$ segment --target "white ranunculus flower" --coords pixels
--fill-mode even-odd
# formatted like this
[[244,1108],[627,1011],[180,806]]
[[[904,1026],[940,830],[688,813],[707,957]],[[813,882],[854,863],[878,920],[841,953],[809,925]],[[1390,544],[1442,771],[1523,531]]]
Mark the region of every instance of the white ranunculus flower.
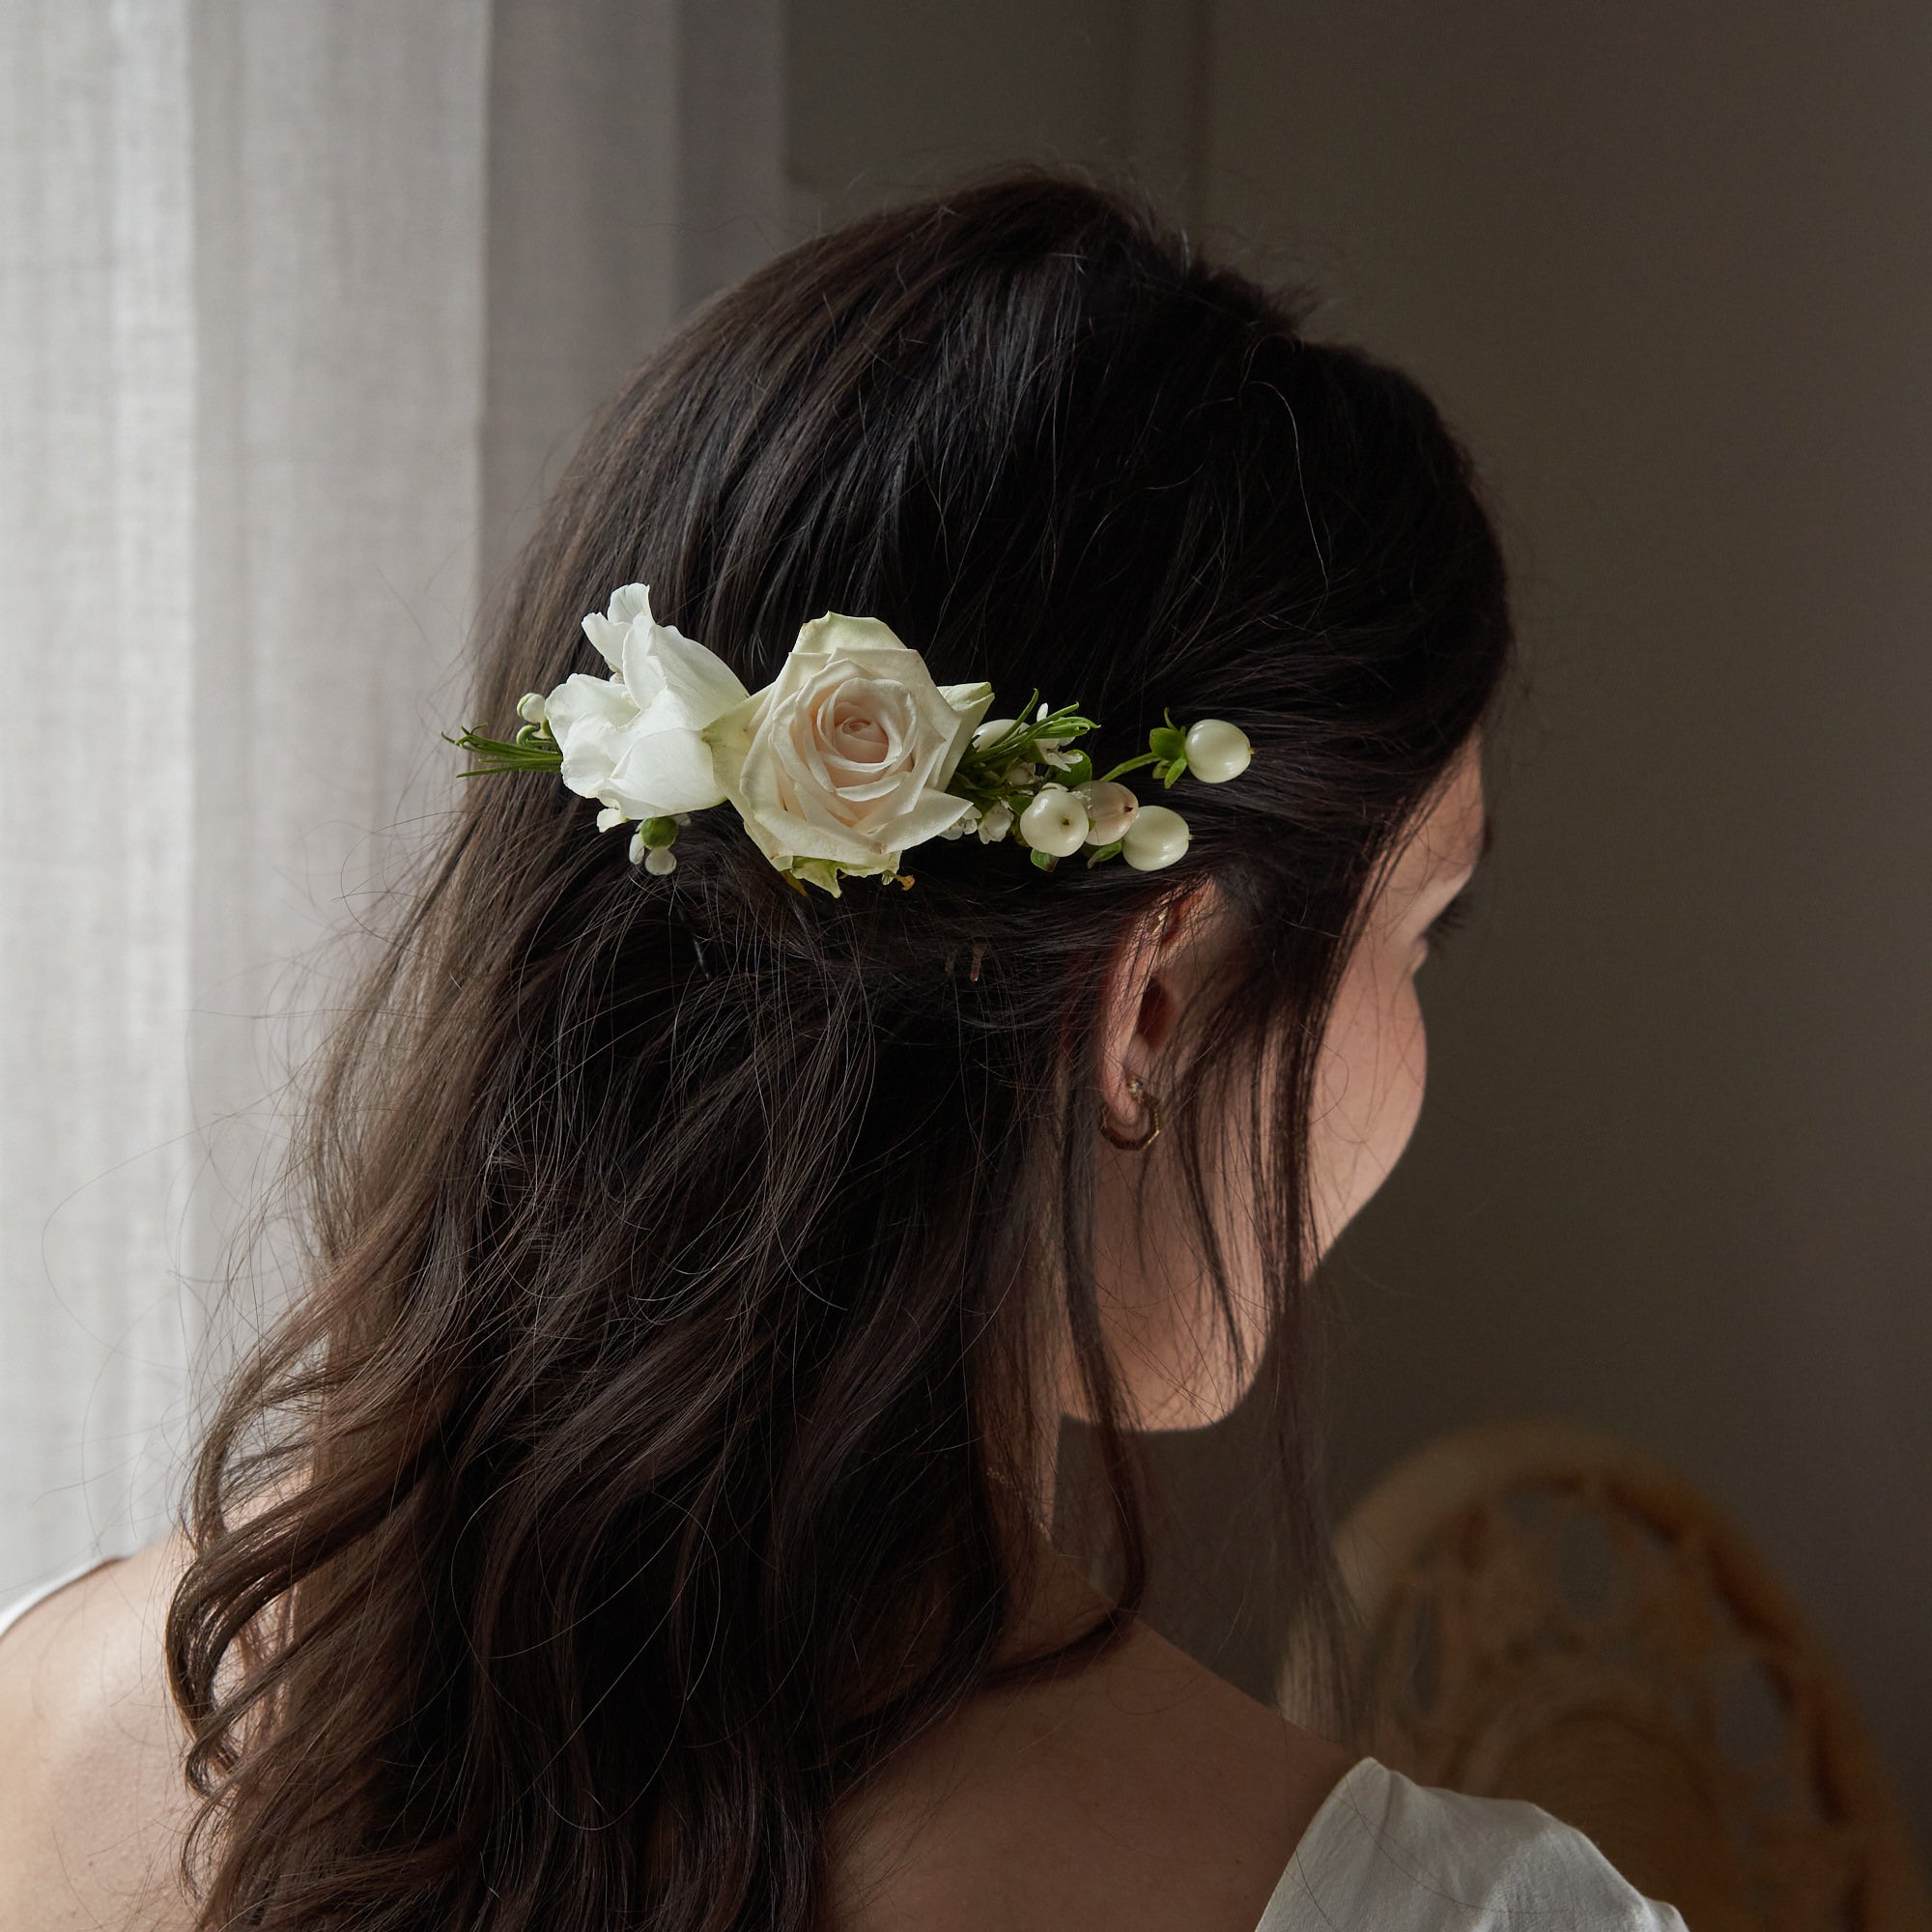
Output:
[[562,754],[561,777],[568,787],[631,819],[667,816],[715,806],[725,797],[703,734],[705,727],[747,698],[745,686],[714,653],[651,616],[648,586],[633,583],[614,592],[607,614],[583,617],[584,633],[613,669],[610,677],[574,674],[544,699],[544,715]]
[[750,834],[775,865],[837,891],[838,875],[895,872],[904,849],[945,833],[966,814],[969,803],[944,790],[992,699],[988,683],[938,687],[921,658],[881,621],[829,613],[803,626],[778,681],[717,719],[705,731],[719,784],[738,810]]

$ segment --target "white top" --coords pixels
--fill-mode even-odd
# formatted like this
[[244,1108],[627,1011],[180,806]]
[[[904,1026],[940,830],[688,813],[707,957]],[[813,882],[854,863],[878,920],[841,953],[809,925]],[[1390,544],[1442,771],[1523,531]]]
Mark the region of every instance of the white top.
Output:
[[11,1627],[42,1603],[69,1584],[120,1558],[110,1557],[91,1557],[62,1572],[0,1611],[0,1636],[4,1636]]
[[[1688,1932],[1676,1909],[1644,1898],[1620,1876],[1586,1836],[1524,1802],[1473,1798],[1420,1785],[1366,1757],[1344,1776],[1308,1825],[1255,1932]],[[111,1558],[77,1564],[0,1613],[0,1637],[31,1608]]]
[[1687,1932],[1677,1909],[1646,1899],[1621,1877],[1587,1837],[1529,1803],[1470,1797],[1417,1784],[1369,1757],[1350,1769],[1311,1821],[1266,1908],[1257,1932]]

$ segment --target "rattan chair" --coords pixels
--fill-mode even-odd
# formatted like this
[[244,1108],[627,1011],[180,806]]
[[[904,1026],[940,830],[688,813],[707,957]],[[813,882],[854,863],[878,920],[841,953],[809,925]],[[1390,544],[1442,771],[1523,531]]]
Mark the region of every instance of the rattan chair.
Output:
[[1402,1463],[1355,1509],[1338,1537],[1338,1556],[1361,1619],[1352,1660],[1373,1754],[1418,1780],[1481,1795],[1525,1798],[1587,1833],[1640,1890],[1677,1905],[1693,1932],[1932,1932],[1924,1877],[1860,1716],[1832,1661],[1746,1539],[1715,1507],[1665,1466],[1613,1439],[1567,1423],[1526,1422],[1480,1427],[1437,1441]]

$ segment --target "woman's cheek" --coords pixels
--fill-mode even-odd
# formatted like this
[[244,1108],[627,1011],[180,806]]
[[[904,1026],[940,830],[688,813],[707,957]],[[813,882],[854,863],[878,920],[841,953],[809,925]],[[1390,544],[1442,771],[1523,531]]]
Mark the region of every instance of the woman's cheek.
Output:
[[1389,1016],[1388,1065],[1390,1077],[1376,1128],[1378,1185],[1402,1156],[1418,1123],[1426,1087],[1427,1069],[1427,1034],[1412,977],[1404,973]]
[[1311,1137],[1312,1174],[1320,1246],[1323,1252],[1375,1194],[1404,1151],[1419,1119],[1426,1077],[1426,1033],[1407,962],[1360,947],[1343,980],[1323,1045]]

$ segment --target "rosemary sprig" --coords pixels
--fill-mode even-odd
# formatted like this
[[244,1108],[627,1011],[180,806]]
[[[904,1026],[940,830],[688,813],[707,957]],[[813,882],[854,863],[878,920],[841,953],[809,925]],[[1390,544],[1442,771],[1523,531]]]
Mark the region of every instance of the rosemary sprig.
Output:
[[465,778],[508,771],[557,771],[562,765],[562,753],[544,725],[523,725],[512,742],[494,739],[469,728],[455,737],[443,732],[443,740],[486,761],[473,764],[458,775]]

